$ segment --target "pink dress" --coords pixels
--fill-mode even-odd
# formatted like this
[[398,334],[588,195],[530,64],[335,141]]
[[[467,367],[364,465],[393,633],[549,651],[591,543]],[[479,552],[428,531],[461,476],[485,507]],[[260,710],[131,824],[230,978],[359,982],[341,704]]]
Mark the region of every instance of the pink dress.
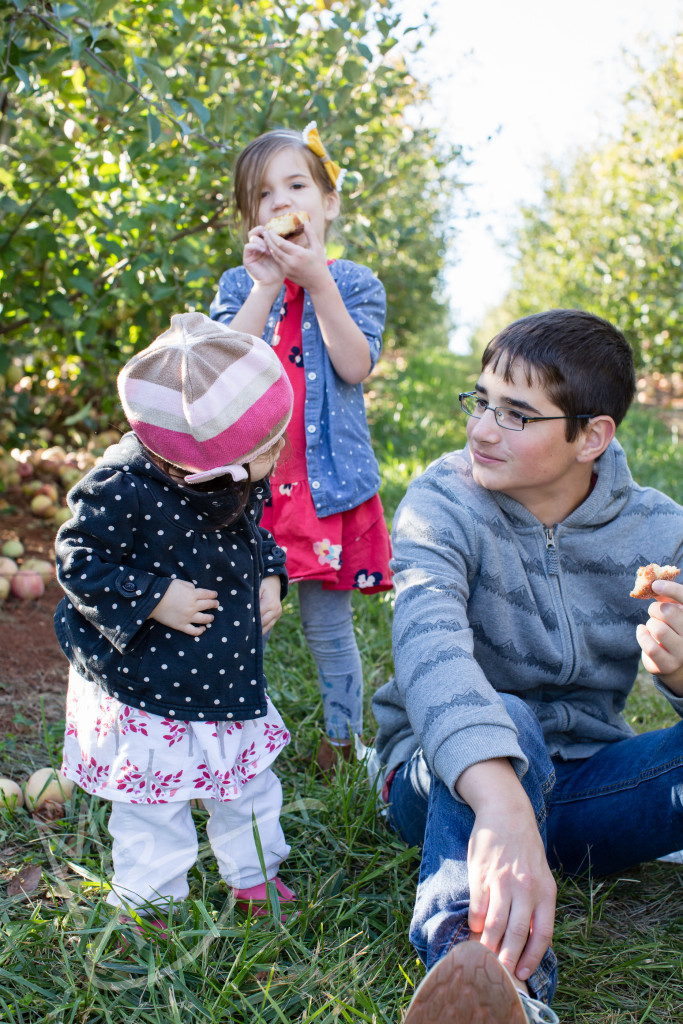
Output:
[[305,400],[305,378],[302,350],[301,327],[304,291],[287,279],[284,306],[272,343],[291,382],[294,394],[293,414],[287,432],[288,444],[271,478],[272,504],[264,509],[262,525],[269,530],[286,553],[290,581],[322,580],[324,589],[339,590],[359,589],[367,594],[393,589],[390,567],[391,547],[380,498],[376,495],[351,510],[320,518],[316,514],[307,478],[304,404]]

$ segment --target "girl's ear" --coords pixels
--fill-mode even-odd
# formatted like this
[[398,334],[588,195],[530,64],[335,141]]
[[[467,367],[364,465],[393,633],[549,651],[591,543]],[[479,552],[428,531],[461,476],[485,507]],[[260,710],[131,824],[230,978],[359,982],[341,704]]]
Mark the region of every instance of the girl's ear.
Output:
[[339,215],[340,209],[340,196],[336,189],[334,191],[326,192],[324,197],[325,217],[325,221],[332,222]]
[[599,415],[590,420],[582,436],[580,445],[577,455],[577,461],[584,463],[596,460],[606,449],[615,436],[616,428],[614,421],[609,415]]

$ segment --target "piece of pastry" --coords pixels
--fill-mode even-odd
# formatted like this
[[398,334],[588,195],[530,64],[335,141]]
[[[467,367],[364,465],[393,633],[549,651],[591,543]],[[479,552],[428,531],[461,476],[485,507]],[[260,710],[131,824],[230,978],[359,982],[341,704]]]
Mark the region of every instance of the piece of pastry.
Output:
[[652,563],[646,566],[640,566],[638,569],[633,589],[630,593],[630,597],[649,600],[657,600],[658,595],[653,592],[651,586],[652,582],[659,579],[666,580],[673,580],[678,576],[680,571],[677,567],[669,565],[661,566],[655,563]]
[[265,229],[274,233],[286,239],[295,237],[304,232],[304,222],[309,222],[311,217],[304,211],[296,211],[286,213],[270,219],[265,225]]

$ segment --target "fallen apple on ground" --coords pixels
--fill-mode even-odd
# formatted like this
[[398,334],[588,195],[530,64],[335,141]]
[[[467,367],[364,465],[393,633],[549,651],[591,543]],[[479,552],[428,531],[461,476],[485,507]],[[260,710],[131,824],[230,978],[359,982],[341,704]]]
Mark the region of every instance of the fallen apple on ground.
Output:
[[11,579],[11,593],[15,596],[21,599],[36,599],[42,596],[45,591],[45,584],[43,578],[40,573],[32,570],[28,570],[20,569]]
[[3,556],[14,560],[21,557],[24,552],[24,545],[17,539],[11,539],[4,543],[1,550]]
[[24,796],[26,804],[29,810],[34,811],[39,809],[47,803],[64,805],[73,790],[73,782],[65,777],[62,773],[51,767],[45,767],[35,771],[28,780],[24,788]]
[[25,560],[22,564],[22,571],[29,571],[39,573],[46,584],[55,578],[55,567],[53,563],[45,559],[34,557]]
[[0,806],[4,806],[11,810],[23,806],[24,802],[23,794],[20,786],[11,779],[5,778],[0,778]]

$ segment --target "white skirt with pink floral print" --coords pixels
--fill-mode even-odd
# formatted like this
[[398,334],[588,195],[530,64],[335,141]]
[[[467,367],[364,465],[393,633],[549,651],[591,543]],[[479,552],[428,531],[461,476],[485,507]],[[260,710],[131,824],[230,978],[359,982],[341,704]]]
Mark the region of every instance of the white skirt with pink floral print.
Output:
[[180,721],[155,715],[127,705],[109,695],[97,684],[89,682],[70,669],[62,770],[66,776],[91,795],[114,801],[151,804],[200,799],[227,801],[238,797],[243,785],[270,766],[282,749],[289,743],[290,735],[281,717],[268,698],[268,712],[263,719],[240,722]]

